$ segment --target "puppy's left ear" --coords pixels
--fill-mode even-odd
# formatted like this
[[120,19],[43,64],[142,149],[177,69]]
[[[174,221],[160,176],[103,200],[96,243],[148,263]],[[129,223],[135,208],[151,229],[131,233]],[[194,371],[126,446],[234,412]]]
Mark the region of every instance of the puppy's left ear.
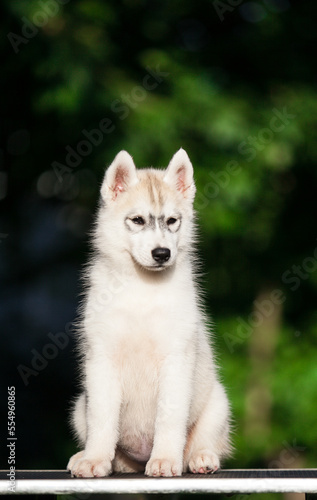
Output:
[[189,158],[185,150],[181,148],[175,154],[171,160],[168,166],[164,177],[164,181],[175,189],[182,193],[184,197],[189,199],[193,201],[195,194],[196,190],[193,177],[193,168]]
[[131,156],[125,151],[120,151],[117,155],[107,170],[101,188],[101,195],[105,202],[110,201],[114,201],[127,191],[132,186],[138,183],[138,179],[135,165]]

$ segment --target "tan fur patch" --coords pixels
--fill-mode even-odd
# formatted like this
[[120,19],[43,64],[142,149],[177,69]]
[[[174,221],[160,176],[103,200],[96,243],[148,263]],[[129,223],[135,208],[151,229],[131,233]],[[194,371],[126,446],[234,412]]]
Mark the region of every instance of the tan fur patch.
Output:
[[145,174],[141,182],[149,195],[149,201],[156,209],[160,210],[164,202],[162,179],[158,178],[157,173],[147,169],[144,173]]

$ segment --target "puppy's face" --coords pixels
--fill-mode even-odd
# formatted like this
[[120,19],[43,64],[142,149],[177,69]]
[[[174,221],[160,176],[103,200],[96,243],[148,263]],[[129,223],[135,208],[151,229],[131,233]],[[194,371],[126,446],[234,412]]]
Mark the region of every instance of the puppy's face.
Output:
[[148,270],[155,271],[161,271],[174,265],[179,252],[187,246],[190,241],[190,226],[193,216],[193,202],[195,191],[192,166],[185,151],[180,150],[173,158],[166,170],[145,169],[136,170],[132,158],[125,152],[119,153],[107,171],[101,190],[102,197],[105,202],[108,236],[112,239],[117,237],[121,250],[127,251],[135,263]]
[[154,204],[142,203],[137,204],[126,216],[124,221],[126,230],[128,231],[128,241],[129,251],[133,259],[141,266],[149,270],[160,271],[173,265],[176,260],[182,233],[182,214],[179,208],[169,200],[171,202],[166,201],[163,206],[158,207]]

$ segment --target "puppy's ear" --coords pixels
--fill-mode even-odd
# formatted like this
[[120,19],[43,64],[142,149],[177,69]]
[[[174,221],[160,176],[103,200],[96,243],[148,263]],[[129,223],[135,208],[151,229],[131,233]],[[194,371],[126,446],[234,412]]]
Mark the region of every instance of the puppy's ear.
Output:
[[104,201],[112,200],[113,202],[122,193],[128,190],[130,186],[135,185],[138,181],[135,165],[131,156],[125,151],[120,151],[117,155],[112,163],[107,170],[101,187],[101,194]]
[[172,187],[182,193],[184,197],[189,199],[193,201],[195,194],[196,190],[193,178],[193,168],[189,158],[185,150],[181,148],[175,154],[171,160],[168,166],[164,177],[164,181]]

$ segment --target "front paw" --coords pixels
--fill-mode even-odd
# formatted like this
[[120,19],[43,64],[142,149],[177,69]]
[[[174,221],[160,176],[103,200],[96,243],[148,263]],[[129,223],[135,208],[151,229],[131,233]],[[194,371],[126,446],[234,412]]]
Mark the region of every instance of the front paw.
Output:
[[76,461],[83,457],[84,451],[82,450],[73,455],[69,460],[68,464],[67,465],[67,471],[69,471],[71,472],[74,465]]
[[149,476],[158,477],[164,476],[162,477],[182,476],[182,465],[175,461],[168,459],[150,459],[146,466],[145,475]]
[[110,460],[106,459],[91,459],[81,458],[82,454],[77,460],[73,460],[76,456],[72,457],[69,463],[68,468],[71,472],[72,476],[85,478],[102,477],[108,476],[112,471],[112,465]]
[[213,453],[208,450],[201,450],[193,454],[190,459],[188,467],[191,472],[196,473],[204,474],[208,473],[212,473],[219,469],[220,465],[219,459],[217,455]]

